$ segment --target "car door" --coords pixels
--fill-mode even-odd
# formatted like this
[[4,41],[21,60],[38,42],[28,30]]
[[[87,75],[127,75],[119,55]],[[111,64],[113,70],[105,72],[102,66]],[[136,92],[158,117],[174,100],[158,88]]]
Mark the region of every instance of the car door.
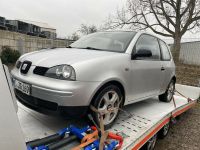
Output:
[[174,63],[172,59],[171,55],[169,51],[169,49],[165,42],[164,42],[161,40],[159,40],[160,47],[161,51],[161,61],[162,59],[161,64],[163,69],[162,70],[161,81],[162,79],[161,88],[161,93],[165,91],[174,73],[175,68]]
[[130,79],[131,89],[131,96],[130,101],[139,101],[144,99],[148,97],[158,95],[160,90],[161,84],[161,75],[162,73],[161,68],[160,49],[159,45],[158,40],[156,37],[146,34],[142,34],[138,39],[133,49],[132,55],[133,54],[137,53],[140,49],[149,50],[151,51],[152,55],[151,57],[140,57],[133,59],[131,59],[131,75]]

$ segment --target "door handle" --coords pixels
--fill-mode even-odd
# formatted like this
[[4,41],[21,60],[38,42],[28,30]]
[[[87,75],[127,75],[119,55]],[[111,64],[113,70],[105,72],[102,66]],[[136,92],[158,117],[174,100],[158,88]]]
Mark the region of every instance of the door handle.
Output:
[[161,67],[161,71],[164,71],[166,69],[163,67]]

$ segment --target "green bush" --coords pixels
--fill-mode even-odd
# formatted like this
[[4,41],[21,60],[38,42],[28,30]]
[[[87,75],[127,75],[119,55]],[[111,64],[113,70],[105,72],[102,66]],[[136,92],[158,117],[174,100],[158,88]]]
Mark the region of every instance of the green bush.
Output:
[[9,46],[3,46],[2,49],[2,51],[0,55],[1,59],[3,64],[14,64],[20,56],[20,53],[16,50],[11,49]]

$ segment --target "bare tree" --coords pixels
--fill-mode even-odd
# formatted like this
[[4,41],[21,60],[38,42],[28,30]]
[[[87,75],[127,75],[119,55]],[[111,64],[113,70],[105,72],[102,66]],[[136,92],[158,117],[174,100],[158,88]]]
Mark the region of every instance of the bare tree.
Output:
[[81,37],[76,33],[78,32],[74,32],[74,34],[73,32],[71,36],[68,36],[68,39],[73,40],[75,41],[79,39]]
[[180,48],[180,44],[182,36],[188,31],[193,31],[199,27],[200,15],[200,0],[127,0],[127,6],[120,11],[118,9],[116,17],[112,17],[108,23],[110,28],[123,27],[127,27],[133,29],[138,29],[142,30],[149,29],[155,33],[166,37],[170,37],[174,39],[174,45],[173,49],[175,60],[177,62],[179,58]]
[[71,34],[73,35],[68,36],[68,39],[75,40],[75,41],[78,40],[81,36],[82,35],[86,35],[92,33],[97,32],[97,27],[95,25],[91,25],[81,24],[81,25],[80,29],[73,33]]
[[79,31],[83,34],[86,35],[92,33],[97,32],[97,27],[95,25],[91,25],[81,24],[81,27]]

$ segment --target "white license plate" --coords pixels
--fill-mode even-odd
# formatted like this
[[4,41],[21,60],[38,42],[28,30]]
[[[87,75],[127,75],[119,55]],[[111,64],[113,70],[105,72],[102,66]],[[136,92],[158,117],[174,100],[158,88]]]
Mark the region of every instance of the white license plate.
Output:
[[25,94],[30,95],[30,85],[24,83],[17,80],[15,80],[14,85],[14,87]]

